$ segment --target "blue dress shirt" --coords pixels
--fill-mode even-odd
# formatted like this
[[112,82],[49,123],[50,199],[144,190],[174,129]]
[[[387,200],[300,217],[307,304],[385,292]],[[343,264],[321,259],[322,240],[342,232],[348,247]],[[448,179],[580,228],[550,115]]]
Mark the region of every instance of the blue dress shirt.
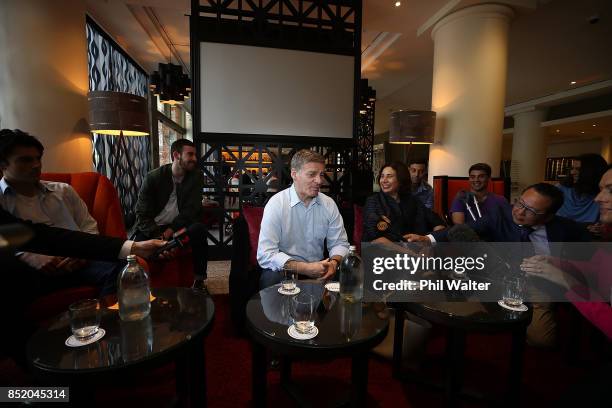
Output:
[[323,249],[325,240],[327,240],[327,247],[330,257],[338,255],[344,257],[348,252],[349,245],[342,217],[335,202],[329,197],[320,192],[307,206],[301,202],[293,186],[274,194],[265,207],[260,230],[257,255],[257,260],[262,269],[280,270],[288,260],[292,260],[304,262],[316,262],[322,260],[324,253]]

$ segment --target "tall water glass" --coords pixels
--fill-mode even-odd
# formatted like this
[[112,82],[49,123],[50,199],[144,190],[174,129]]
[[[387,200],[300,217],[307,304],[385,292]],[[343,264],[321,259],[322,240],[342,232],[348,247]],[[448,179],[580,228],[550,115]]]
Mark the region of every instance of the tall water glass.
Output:
[[288,292],[294,292],[297,287],[296,280],[297,282],[297,269],[294,267],[289,267],[285,266],[282,271],[283,274],[283,278],[281,282],[282,287],[283,291]]
[[313,295],[306,293],[300,293],[292,298],[292,307],[291,309],[293,321],[297,331],[302,334],[308,334],[314,329],[314,314],[315,300]]
[[508,276],[503,278],[503,292],[502,299],[505,304],[510,307],[520,307],[523,303],[525,291],[525,281],[523,277],[519,276]]

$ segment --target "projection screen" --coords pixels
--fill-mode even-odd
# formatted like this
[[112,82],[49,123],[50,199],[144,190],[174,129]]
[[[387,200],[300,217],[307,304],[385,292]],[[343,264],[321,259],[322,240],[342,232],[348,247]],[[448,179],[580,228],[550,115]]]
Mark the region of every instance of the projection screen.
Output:
[[221,133],[302,136],[332,138],[351,138],[353,134],[354,57],[348,56],[261,47],[201,42],[200,69],[201,131],[207,133]]

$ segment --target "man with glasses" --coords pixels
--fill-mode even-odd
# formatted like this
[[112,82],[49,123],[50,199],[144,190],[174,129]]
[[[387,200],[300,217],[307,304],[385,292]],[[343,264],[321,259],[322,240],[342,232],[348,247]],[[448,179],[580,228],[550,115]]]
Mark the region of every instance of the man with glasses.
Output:
[[[491,242],[529,242],[533,243],[535,253],[539,255],[551,255],[548,242],[590,242],[590,237],[586,229],[574,221],[555,215],[563,203],[563,193],[553,185],[545,183],[539,183],[527,187],[516,201],[512,207],[498,207],[493,209],[481,218],[465,223],[480,236],[487,236]],[[553,346],[556,339],[556,324],[553,313],[552,304],[534,304],[533,319],[527,331],[527,337],[530,344],[537,346]],[[440,230],[426,236],[414,235],[409,236],[408,240],[414,242],[427,242],[448,241],[448,230]]]

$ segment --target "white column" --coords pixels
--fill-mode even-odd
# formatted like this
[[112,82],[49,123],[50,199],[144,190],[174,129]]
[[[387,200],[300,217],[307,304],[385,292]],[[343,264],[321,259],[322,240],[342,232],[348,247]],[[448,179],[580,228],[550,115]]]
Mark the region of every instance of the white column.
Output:
[[450,14],[439,21],[433,29],[434,53],[432,100],[432,108],[437,114],[435,143],[431,146],[429,158],[429,179],[437,175],[466,176],[470,165],[479,162],[485,162],[492,166],[493,176],[498,176],[501,157],[502,137],[507,68],[508,29],[513,10],[503,5],[488,4],[469,7]]
[[85,21],[85,4],[83,0],[1,0],[0,5],[0,128],[18,128],[37,137],[44,145],[43,171],[58,171],[67,172],[92,171],[92,149],[87,119],[88,112],[87,105],[88,78]]
[[541,124],[546,118],[546,112],[542,110],[533,110],[520,112],[513,115],[514,121],[514,128],[512,150],[511,175],[512,182],[511,191],[511,197],[515,198],[519,196],[521,191],[527,186],[544,180],[545,173],[547,128],[542,128]]

